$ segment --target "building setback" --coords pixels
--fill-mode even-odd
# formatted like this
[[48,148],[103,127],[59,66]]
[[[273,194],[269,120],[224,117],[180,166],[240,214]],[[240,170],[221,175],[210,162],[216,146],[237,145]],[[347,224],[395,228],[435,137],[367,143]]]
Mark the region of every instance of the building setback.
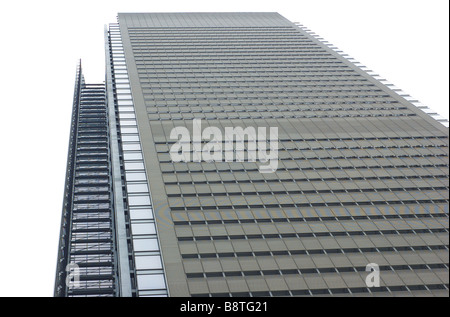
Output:
[[[80,65],[77,72],[55,291],[55,296],[303,296],[323,295],[370,296],[448,296],[449,261],[448,208],[448,124],[409,97],[387,85],[378,77],[315,36],[307,29],[275,13],[120,13],[117,22],[105,29],[106,75],[105,85],[85,85]],[[193,135],[196,128],[193,119],[201,119],[202,128],[213,127],[222,132],[228,127],[278,128],[278,148],[276,172],[260,173],[261,161],[240,160],[207,162],[195,160],[195,144],[189,162],[174,162],[169,151],[178,140],[170,136],[175,128],[185,127]],[[380,286],[369,283],[371,268],[379,273]]]

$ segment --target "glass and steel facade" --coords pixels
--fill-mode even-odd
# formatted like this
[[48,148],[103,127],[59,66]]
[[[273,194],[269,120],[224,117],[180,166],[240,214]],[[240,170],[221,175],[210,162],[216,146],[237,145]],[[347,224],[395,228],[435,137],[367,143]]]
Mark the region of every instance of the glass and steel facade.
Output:
[[130,250],[135,273],[135,293],[139,296],[168,296],[153,210],[148,183],[148,179],[141,146],[141,139],[139,134],[129,78],[126,65],[123,46],[118,25],[110,25],[106,38],[107,45],[106,51],[110,53],[107,80],[113,84],[114,90],[114,99],[113,107],[116,118],[118,139],[120,146],[120,152],[124,195],[126,202],[124,210],[125,219],[129,226],[127,234],[130,241]]
[[[106,91],[105,102],[110,158],[108,203],[115,207],[109,210],[111,269],[112,296],[300,296],[323,295],[372,296],[448,296],[448,124],[410,97],[405,95],[298,24],[293,23],[275,13],[124,13],[106,31]],[[257,162],[172,162],[169,149],[176,141],[169,136],[174,128],[183,127],[193,131],[193,119],[201,119],[204,127],[278,127],[278,167],[275,173],[259,173]],[[79,294],[63,292],[64,265],[69,264],[76,249],[70,239],[78,192],[66,190],[56,294],[64,296]],[[380,287],[368,287],[366,266],[371,263],[379,265],[381,283]],[[68,164],[68,183],[76,180],[78,166]],[[78,155],[74,148],[69,151],[69,159]]]
[[[112,197],[109,142],[109,134],[107,124],[107,111],[105,101],[105,84],[85,84],[80,64],[77,73],[74,97],[71,134],[67,167],[63,213],[55,292],[55,296],[114,296],[116,292],[117,278],[116,273],[114,224],[112,212]],[[70,274],[77,274],[77,282],[71,279]]]

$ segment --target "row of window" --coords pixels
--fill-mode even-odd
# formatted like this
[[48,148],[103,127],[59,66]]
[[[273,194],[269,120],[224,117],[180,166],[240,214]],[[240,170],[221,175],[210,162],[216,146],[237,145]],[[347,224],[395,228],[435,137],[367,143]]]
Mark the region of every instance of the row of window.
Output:
[[[214,197],[223,196],[232,196],[265,195],[291,195],[298,194],[302,195],[315,194],[334,194],[357,193],[368,193],[372,192],[377,193],[383,193],[408,192],[406,193],[415,192],[427,192],[440,191],[443,193],[449,190],[449,187],[410,187],[406,188],[402,187],[394,188],[366,188],[330,190],[331,189],[315,190],[316,189],[308,190],[304,190],[286,191],[282,190],[278,191],[260,191],[238,192],[214,192],[192,193],[192,188],[187,189],[183,194],[183,187],[180,188],[181,193],[168,193],[168,197],[206,197],[210,196]],[[87,197],[97,199],[105,196],[92,195],[88,196],[83,196],[79,199]]]
[[[320,147],[312,147],[306,143],[293,143],[280,141],[282,142],[278,142],[278,153],[295,151],[298,150],[304,154],[306,153],[310,154],[307,159],[312,159],[321,157],[322,156],[311,157],[311,154],[326,154],[331,153],[340,154],[339,158],[352,158],[344,153],[353,153],[364,150],[380,150],[391,155],[387,157],[393,157],[391,153],[398,153],[400,156],[396,155],[395,157],[401,157],[402,153],[404,157],[411,155],[417,155],[418,151],[424,153],[433,153],[433,150],[443,150],[441,151],[435,151],[443,154],[448,145],[444,143],[426,144],[421,144],[418,142],[414,144],[403,142],[405,143],[396,144],[392,142],[388,145],[383,144],[380,142],[377,144],[372,144],[366,143],[358,144],[355,142],[350,142],[346,143],[343,141],[339,144],[324,144]],[[168,146],[176,143],[177,142],[172,140],[165,143],[159,142],[157,143],[157,147],[159,155],[162,159],[166,149],[165,145]],[[386,155],[380,156],[364,156],[365,158],[374,157],[386,157]],[[199,144],[206,144],[210,141],[202,140]],[[244,144],[248,143],[248,140],[243,140]],[[368,153],[374,151],[365,151],[366,155]],[[238,141],[232,140],[233,144]],[[411,154],[404,155],[409,152]],[[336,155],[332,155],[332,157],[336,157]],[[183,144],[183,142],[178,143]]]
[[[294,66],[295,67],[299,64],[319,63],[330,64],[334,64],[339,62],[332,62],[336,59],[328,57],[325,55],[319,55],[308,59],[309,63],[303,58],[293,56],[292,58],[287,58],[272,56],[266,56],[256,63],[254,58],[247,58],[244,56],[230,56],[229,59],[215,55],[207,58],[207,59],[194,56],[188,56],[184,58],[176,58],[176,56],[162,56],[158,57],[154,56],[150,59],[141,54],[135,64],[140,68],[146,65],[153,67],[163,67],[162,65],[172,66],[185,65],[190,65],[194,66],[199,65],[208,65],[214,68],[218,66],[220,67],[232,65],[239,65],[260,67],[262,65],[274,66],[273,68]],[[353,81],[360,83],[365,82],[369,86],[374,86],[368,80],[363,77],[353,79]],[[322,85],[327,82],[342,81],[331,77],[326,79],[325,77],[323,81],[319,81]],[[300,85],[310,82],[314,82],[316,80],[310,80],[312,81],[301,82]]]
[[[261,63],[285,63],[304,62],[305,60],[316,61],[324,61],[337,60],[325,52],[314,51],[316,54],[308,54],[308,50],[296,55],[286,54],[267,54],[256,51],[248,52],[250,54],[245,54],[241,52],[234,52],[232,55],[220,52],[208,52],[190,51],[189,54],[180,54],[179,51],[171,51],[164,54],[153,52],[154,54],[147,53],[147,51],[135,50],[136,63],[139,65],[161,61],[167,61],[171,60],[183,62],[188,62],[190,61],[204,63],[212,63],[215,61],[226,61],[227,55],[230,59],[230,62],[243,63],[247,61],[250,63],[255,63],[255,56],[260,57]],[[306,60],[304,55],[308,55]],[[207,58],[201,58],[202,56]]]
[[[341,202],[337,201],[331,202],[322,202],[284,203],[280,203],[275,199],[270,199],[270,202],[264,204],[260,201],[249,205],[248,201],[243,197],[238,197],[230,204],[217,206],[217,202],[213,199],[201,197],[197,198],[200,200],[196,203],[191,200],[188,203],[179,198],[169,198],[170,211],[209,210],[229,210],[250,208],[253,209],[284,208],[289,208],[293,207],[298,208],[329,207],[343,207],[360,206],[364,207],[371,206],[402,206],[409,205],[432,204],[448,204],[449,200],[447,199],[423,199],[417,200],[413,199],[409,200],[396,200],[386,201],[381,199],[377,201],[370,200],[364,201],[349,201]],[[255,196],[260,200],[259,196]],[[230,196],[232,199],[234,196]]]
[[183,55],[187,57],[197,56],[202,53],[205,57],[213,56],[211,57],[230,55],[234,57],[244,54],[248,56],[262,56],[281,57],[286,56],[291,57],[294,53],[296,57],[313,58],[317,56],[330,56],[325,52],[321,52],[320,50],[296,48],[284,48],[281,51],[279,47],[263,47],[265,48],[248,46],[236,47],[228,47],[230,46],[218,47],[194,46],[190,48],[185,48],[185,46],[181,46],[178,49],[171,46],[161,47],[155,46],[155,48],[146,46],[142,51],[139,47],[134,47],[134,53],[136,57],[160,57],[164,56],[166,57]]
[[[304,172],[311,171],[334,171],[357,170],[362,172],[365,170],[375,173],[381,172],[377,170],[387,170],[386,173],[389,169],[398,170],[405,168],[410,169],[414,169],[418,168],[422,169],[433,168],[442,169],[442,171],[450,165],[446,164],[435,164],[428,160],[423,164],[419,164],[411,158],[409,164],[395,165],[390,164],[383,166],[379,165],[353,166],[347,166],[341,167],[332,159],[328,159],[328,166],[316,166],[318,167],[306,166],[300,167],[296,164],[291,166],[283,166],[283,160],[280,160],[278,165],[277,172],[296,171]],[[186,174],[195,173],[208,173],[231,172],[229,173],[238,172],[242,172],[246,173],[259,171],[258,167],[234,170],[225,168],[221,170],[217,169],[215,165],[211,163],[205,163],[201,165],[202,169],[195,169],[189,170],[186,164],[176,164],[176,165],[164,163],[168,166],[161,165],[162,173],[181,173],[179,174],[188,173]],[[295,163],[295,161],[288,160],[286,161]],[[422,156],[416,156],[417,160]],[[369,162],[368,163],[373,164],[376,162]]]
[[[342,182],[357,181],[375,181],[386,180],[384,181],[393,180],[406,180],[411,181],[414,185],[414,181],[431,180],[429,181],[437,180],[439,185],[448,185],[448,174],[435,175],[411,176],[405,175],[399,176],[399,175],[376,177],[378,176],[358,177],[351,178],[347,177],[324,177],[320,178],[316,177],[308,178],[294,178],[287,174],[285,178],[273,179],[265,179],[261,177],[260,179],[252,179],[251,183],[265,183],[269,184],[274,183],[318,182],[338,182],[340,185]],[[197,180],[181,181],[176,178],[170,177],[172,178],[164,178],[164,184],[169,185],[220,185],[241,184],[250,183],[249,180],[241,180],[235,179],[225,180],[221,179],[215,180]]]
[[[356,267],[339,267],[317,268],[300,269],[278,270],[268,270],[236,271],[215,272],[197,273],[186,273],[187,278],[200,278],[223,277],[236,277],[261,276],[284,275],[298,275],[317,274],[338,273],[342,273],[365,272],[366,268],[365,266],[358,266]],[[417,265],[402,265],[380,266],[380,271],[401,271],[408,270],[412,271],[417,270],[430,270],[438,268],[448,270],[448,264],[434,264],[426,265],[421,264]]]
[[180,34],[185,32],[198,34],[199,33],[210,33],[225,32],[234,33],[245,32],[245,34],[253,32],[254,33],[276,33],[285,34],[288,32],[298,34],[296,30],[290,26],[269,26],[271,27],[263,26],[229,26],[225,27],[221,26],[214,26],[214,28],[198,27],[193,26],[185,27],[177,25],[175,30],[175,26],[171,27],[158,26],[142,28],[142,27],[128,26],[128,31],[132,34],[147,34],[149,33],[174,34],[174,30]]
[[[305,108],[300,105],[289,107],[265,105],[255,105],[247,107],[235,106],[229,106],[218,104],[210,104],[208,105],[199,103],[199,104],[190,106],[180,105],[176,106],[160,105],[154,105],[159,108],[158,110],[153,107],[147,107],[149,114],[166,114],[189,113],[229,113],[229,115],[245,115],[245,113],[250,113],[255,115],[268,114],[274,113],[275,115],[278,113],[282,113],[286,116],[296,112],[304,113],[304,116],[311,115],[316,115],[317,113],[331,111],[347,111],[351,113],[357,113],[358,111],[374,113],[385,113],[406,113],[408,108],[404,107],[387,107],[384,105],[377,107],[372,106],[360,107],[345,107],[341,104],[332,103],[328,104],[329,108]],[[331,104],[336,105],[330,107]]]
[[236,219],[220,220],[216,219],[204,220],[178,221],[172,221],[175,226],[181,225],[185,226],[202,225],[216,225],[235,224],[258,223],[274,223],[297,222],[313,222],[336,221],[346,221],[369,220],[378,220],[401,219],[411,219],[434,218],[449,218],[449,213],[431,213],[429,212],[421,214],[389,214],[350,216],[329,216],[317,217],[313,216],[309,217],[281,218],[278,217],[274,218],[259,218],[255,217],[250,219]]
[[[157,73],[161,73],[166,72],[170,73],[174,70],[189,72],[196,72],[200,70],[207,72],[223,72],[227,73],[236,71],[240,73],[248,70],[255,73],[262,72],[268,72],[277,71],[281,73],[285,72],[289,73],[298,71],[301,72],[305,69],[318,68],[328,68],[335,69],[339,66],[332,66],[333,63],[327,62],[313,63],[311,62],[301,64],[309,66],[300,66],[298,65],[290,67],[288,65],[275,67],[271,66],[261,66],[255,67],[251,65],[247,67],[240,63],[235,66],[223,65],[212,65],[195,63],[184,65],[179,63],[172,65],[168,64],[150,63],[146,62],[143,66],[137,66],[138,70],[144,69],[148,71],[150,70]],[[328,66],[321,66],[326,65]]]
[[[282,68],[286,69],[295,68],[299,65],[319,64],[339,64],[343,63],[335,60],[336,59],[323,57],[324,58],[316,58],[305,61],[300,59],[294,63],[292,60],[283,61],[274,59],[269,62],[268,61],[256,62],[252,60],[242,60],[238,59],[234,60],[217,59],[211,60],[198,59],[198,60],[192,58],[188,59],[150,59],[152,60],[146,59],[145,60],[136,62],[138,69],[143,67],[147,68],[160,69],[180,67],[183,68],[189,67],[226,68],[244,68],[248,67],[261,68],[276,68],[274,69]],[[366,86],[376,86],[369,83],[365,80],[361,79],[359,82],[366,82]],[[301,83],[300,87],[306,83]],[[325,86],[322,81],[321,85]]]
[[290,36],[289,33],[294,34],[296,38],[299,37],[307,39],[307,36],[300,33],[294,28],[290,27],[275,26],[267,27],[260,26],[244,27],[226,27],[214,26],[213,28],[209,27],[196,27],[192,26],[186,27],[179,26],[173,27],[166,27],[162,26],[158,27],[155,26],[151,27],[138,27],[128,26],[128,31],[131,36],[136,36],[138,35],[145,36],[158,34],[166,38],[168,35],[173,36],[180,36],[183,34],[206,35],[211,34],[215,35],[224,34],[232,34],[233,36],[240,36],[241,33],[244,36],[256,36],[259,34],[265,35],[270,34],[276,35],[276,37],[283,36]]
[[219,113],[208,116],[208,113],[199,113],[195,115],[190,113],[182,113],[162,115],[149,115],[149,121],[180,120],[190,120],[194,118],[200,118],[206,120],[216,120],[220,119],[223,120],[239,118],[240,119],[277,119],[284,118],[282,119],[313,118],[350,118],[391,117],[413,117],[418,116],[414,113],[404,113],[403,111],[398,113],[385,113],[388,112],[394,112],[392,111],[384,111],[386,112],[379,111],[378,114],[369,113],[363,114],[353,114],[345,113],[347,114],[324,115],[317,114],[303,115],[290,115],[274,114],[276,115],[267,114],[263,115],[259,113],[255,113],[252,117],[252,113],[238,114],[233,114]]
[[360,231],[339,231],[321,232],[285,233],[263,234],[250,234],[234,235],[190,236],[183,236],[177,237],[177,241],[196,241],[241,240],[264,239],[277,239],[296,238],[300,239],[305,238],[332,237],[370,236],[377,235],[399,235],[403,236],[409,234],[414,235],[434,233],[447,233],[450,231],[445,228],[432,228],[430,229],[413,229],[391,230],[382,230]]
[[[330,73],[352,72],[352,70],[342,69],[338,69],[338,67],[325,66],[323,67],[314,67],[304,67],[312,70],[288,71],[287,70],[281,71],[278,69],[260,71],[256,70],[246,71],[245,69],[236,71],[230,70],[222,70],[220,71],[212,69],[197,69],[179,70],[178,68],[174,69],[167,69],[163,72],[156,72],[151,68],[145,74],[146,68],[142,68],[140,72],[141,77],[145,73],[144,77],[149,78],[180,77],[178,78],[192,77],[221,77],[225,78],[230,77],[240,77],[263,78],[269,78],[273,77],[281,80],[285,78],[297,78],[302,76],[306,73],[323,73],[323,75]],[[320,70],[313,70],[311,68],[323,68]]]
[[245,39],[258,41],[262,40],[291,39],[300,42],[305,43],[305,45],[317,46],[320,47],[306,36],[292,29],[285,29],[281,31],[274,29],[257,30],[253,29],[232,29],[228,28],[224,29],[214,27],[214,29],[208,28],[193,28],[185,29],[177,27],[175,33],[173,28],[164,30],[163,28],[149,28],[141,29],[138,31],[128,28],[130,38],[136,41],[143,40],[148,41],[149,39],[172,40],[178,39],[183,40],[187,38],[206,39],[215,39],[219,40],[224,38],[235,39]]
[[153,33],[148,33],[144,36],[138,36],[132,32],[129,34],[133,44],[148,43],[197,43],[247,43],[254,44],[267,43],[275,45],[279,43],[289,43],[296,44],[301,43],[303,47],[308,46],[316,47],[323,50],[323,48],[309,40],[301,36],[293,36],[286,34],[271,34],[271,36],[264,36],[268,34],[258,34],[236,33],[228,34],[224,33],[220,34],[216,33],[212,34],[206,34],[202,32],[196,33],[178,33],[178,31],[169,34]]
[[350,295],[354,294],[358,296],[362,294],[392,293],[401,292],[431,292],[445,290],[448,294],[449,284],[427,284],[425,285],[406,285],[390,286],[386,287],[384,286],[371,288],[363,287],[337,288],[322,288],[309,290],[305,289],[282,290],[264,291],[238,292],[222,293],[194,293],[190,295],[193,297],[252,297],[299,296],[316,296],[339,295]]
[[[316,107],[318,108],[303,108],[306,103],[299,105],[290,106],[282,105],[278,106],[266,105],[249,105],[245,107],[219,104],[208,104],[200,103],[189,105],[177,105],[157,104],[151,105],[147,102],[147,112],[150,114],[166,114],[189,113],[228,113],[240,116],[246,113],[252,113],[256,115],[265,114],[268,112],[275,113],[279,112],[288,115],[297,112],[301,112],[308,115],[329,111],[369,111],[373,110],[380,111],[384,110],[408,112],[406,107],[398,106],[393,106],[387,107],[385,103],[379,103],[379,106],[351,107],[344,108],[342,104],[334,103],[327,104],[329,108]],[[366,104],[373,104],[371,103],[363,103]],[[336,106],[330,106],[331,104]]]
[[[325,254],[341,254],[364,253],[398,252],[413,251],[449,250],[449,245],[421,245],[419,246],[387,247],[354,248],[341,248],[306,250],[292,250],[270,251],[239,252],[206,253],[199,253],[181,254],[183,259],[202,259],[238,257],[254,257],[265,256],[269,257],[280,256],[310,255]],[[449,269],[445,264],[436,264],[430,266],[430,269],[441,268]],[[424,269],[429,269],[423,264],[421,265],[416,265],[416,267],[420,267]],[[415,265],[409,265],[414,269]]]
[[[240,45],[226,46],[228,45],[220,46],[194,45],[190,46],[186,45],[179,45],[179,47],[168,45],[158,45],[160,44],[151,46],[147,45],[133,46],[133,51],[137,57],[148,57],[146,58],[160,57],[164,52],[167,58],[175,54],[184,53],[186,57],[192,58],[198,54],[203,54],[214,57],[224,55],[229,55],[236,57],[243,53],[247,53],[250,55],[261,55],[274,57],[293,56],[292,60],[299,56],[304,57],[309,60],[320,59],[320,57],[330,56],[324,51],[319,49],[309,48],[302,48],[299,46],[291,46],[286,48],[275,46],[271,46],[267,45],[266,47],[256,46]],[[157,55],[153,57],[152,52]]]
[[[325,138],[314,138],[302,139],[298,138],[286,139],[280,136],[279,143],[285,142],[289,142],[293,143],[293,148],[295,148],[299,145],[303,145],[307,144],[310,146],[304,149],[323,149],[323,144],[320,142],[342,142],[349,141],[347,142],[364,141],[372,141],[369,143],[375,146],[374,142],[387,141],[402,141],[399,145],[403,144],[403,141],[408,140],[421,140],[430,142],[429,145],[438,144],[443,144],[443,143],[435,143],[431,140],[436,140],[436,142],[439,140],[448,140],[448,136],[386,136],[384,137],[347,137]],[[175,143],[175,141],[167,142],[155,141],[155,144],[168,144]],[[448,145],[448,141],[444,145]],[[309,143],[311,142],[316,142],[313,144]]]
[[304,74],[294,77],[284,77],[280,82],[280,78],[272,77],[209,77],[207,80],[199,76],[189,78],[180,76],[162,77],[155,77],[150,74],[146,74],[139,77],[142,85],[149,83],[161,85],[170,84],[210,84],[219,83],[217,84],[251,83],[269,85],[271,84],[290,83],[296,84],[300,81],[308,81],[313,79],[311,78],[318,78],[318,80],[323,78],[328,79],[335,77],[335,78],[344,79],[351,81],[353,81],[361,78],[360,75],[350,73],[344,74],[335,73],[331,74],[326,74],[313,75],[309,74]]
[[257,43],[255,44],[266,43],[274,44],[281,43],[292,43],[294,44],[301,43],[305,46],[311,46],[316,47],[319,49],[323,49],[323,48],[302,36],[297,33],[293,36],[286,34],[277,34],[277,36],[267,36],[267,34],[262,34],[258,35],[245,33],[217,34],[219,33],[210,34],[201,32],[185,33],[177,33],[179,31],[163,35],[159,32],[159,36],[154,33],[148,33],[144,36],[136,36],[136,34],[132,32],[130,33],[130,37],[133,43],[150,43],[154,42],[161,43],[211,43],[209,42],[218,43]]
[[249,34],[238,36],[240,35],[233,34],[230,36],[216,36],[218,34],[203,36],[199,33],[195,33],[195,35],[188,34],[187,37],[177,33],[173,33],[165,36],[156,36],[153,34],[150,36],[143,36],[139,37],[131,34],[130,38],[132,41],[133,47],[141,47],[155,43],[162,44],[169,44],[176,46],[179,44],[203,44],[207,45],[212,44],[241,44],[250,45],[254,44],[261,45],[278,46],[288,44],[295,46],[301,43],[301,47],[305,47],[309,46],[318,50],[324,51],[322,47],[310,41],[301,39],[297,37],[287,36],[267,36],[247,35]]
[[[240,103],[230,100],[223,99],[221,100],[198,100],[192,100],[176,102],[172,100],[165,100],[156,102],[153,100],[145,100],[149,114],[153,111],[180,111],[188,113],[191,112],[209,111],[212,109],[220,112],[226,109],[232,112],[242,112],[293,111],[300,109],[305,106],[310,106],[304,111],[320,111],[340,110],[364,110],[369,108],[364,105],[370,105],[376,109],[384,110],[385,109],[409,109],[400,105],[386,106],[398,103],[391,100],[384,100],[364,101],[358,102],[350,100],[326,101],[304,101],[296,103],[289,101],[282,101],[281,103],[265,102],[266,103],[247,101]],[[327,107],[312,107],[313,105],[325,106]],[[358,105],[349,107],[346,105]],[[347,108],[344,109],[344,104]]]
[[165,94],[170,94],[174,93],[187,95],[194,94],[198,95],[198,96],[210,94],[214,96],[221,96],[219,95],[228,96],[229,94],[234,95],[238,95],[244,98],[250,95],[254,94],[275,95],[283,97],[283,95],[288,96],[293,96],[290,94],[303,93],[329,93],[337,91],[344,93],[345,92],[381,92],[380,90],[374,89],[344,89],[337,85],[335,86],[329,86],[324,91],[323,87],[319,87],[309,86],[302,89],[293,89],[289,90],[279,89],[274,89],[268,90],[267,87],[263,87],[264,89],[257,90],[260,87],[253,87],[246,89],[223,89],[214,91],[213,89],[209,89],[205,87],[197,90],[193,89],[154,89],[154,88],[149,91],[144,91],[144,93]]
[[[384,95],[351,95],[347,94],[337,95],[310,95],[306,94],[302,96],[288,96],[284,97],[263,95],[256,97],[238,97],[232,94],[222,98],[218,98],[213,96],[209,97],[194,95],[196,94],[179,96],[172,94],[166,94],[164,98],[147,94],[144,97],[146,101],[155,100],[159,102],[168,102],[177,100],[177,102],[190,101],[200,102],[208,100],[210,102],[220,104],[220,102],[229,101],[236,101],[228,104],[229,105],[238,106],[255,105],[261,105],[261,100],[265,100],[268,102],[263,105],[268,105],[277,106],[281,104],[284,105],[298,105],[298,103],[293,101],[297,99],[342,99],[351,98],[355,99],[374,98],[387,98],[390,96]],[[285,102],[279,101],[285,99]]]
[[[158,48],[155,50],[162,50],[166,49],[169,51],[181,50],[179,51],[204,50],[213,49],[222,51],[227,50],[238,50],[243,48],[250,51],[255,49],[268,51],[281,52],[300,52],[327,53],[324,49],[314,44],[310,45],[307,43],[299,41],[284,41],[277,42],[276,39],[270,40],[266,43],[262,42],[236,41],[225,41],[222,43],[217,41],[207,42],[203,40],[199,41],[185,42],[190,37],[183,41],[153,41],[153,39],[141,41],[133,39],[132,45],[135,51],[143,50],[147,52],[154,50],[154,46]],[[153,42],[157,42],[154,45]]]
[[[303,170],[307,170],[309,167],[307,164],[316,168],[318,163],[313,161],[326,162],[329,169],[332,169],[339,163],[342,169],[363,167],[378,162],[381,164],[378,168],[385,168],[397,166],[403,166],[412,164],[416,165],[418,163],[413,159],[420,158],[431,158],[428,162],[432,162],[437,165],[448,162],[448,159],[438,159],[448,157],[448,154],[440,154],[429,152],[429,154],[412,154],[405,150],[396,150],[387,154],[380,151],[371,155],[363,150],[359,151],[355,150],[342,153],[324,153],[324,155],[328,154],[330,156],[315,157],[307,157],[301,156],[300,152],[291,150],[278,152],[278,161],[306,161],[308,164],[299,162]],[[164,165],[165,170],[185,171],[189,170],[193,171],[197,171],[201,168],[195,164],[189,163],[187,167],[177,165],[168,167]],[[254,165],[244,169],[234,169],[229,166],[222,166],[224,171],[230,171],[241,172],[239,171],[250,172],[255,171]],[[160,163],[169,163],[173,164],[172,160],[166,156],[161,158]],[[230,150],[222,150],[226,153],[231,153],[236,151]],[[365,160],[362,162],[355,162],[352,160]],[[191,155],[192,151],[182,152]],[[244,156],[248,151],[244,149],[243,152]],[[343,159],[345,162],[338,162]],[[335,161],[332,163],[328,160]],[[223,163],[223,159],[219,163]],[[436,157],[436,160],[431,159]],[[166,154],[165,152],[160,155]]]
[[[185,89],[200,90],[207,90],[214,91],[214,89],[228,90],[233,91],[245,91],[249,90],[251,91],[256,88],[263,88],[267,89],[269,87],[274,90],[278,89],[279,90],[286,91],[287,88],[291,92],[298,90],[293,88],[301,87],[303,85],[305,88],[310,87],[327,87],[331,86],[336,87],[371,87],[371,84],[364,84],[363,80],[356,80],[328,79],[327,82],[331,82],[333,84],[323,84],[323,81],[319,80],[308,80],[308,82],[314,83],[309,85],[302,81],[302,85],[291,83],[293,82],[273,83],[267,83],[267,85],[261,86],[257,83],[235,83],[231,82],[219,84],[215,82],[205,84],[194,82],[184,84],[176,83],[169,83],[153,84],[150,86],[146,84],[141,85],[144,88],[177,90],[184,91]],[[366,101],[369,102],[375,103],[375,101]],[[393,101],[394,103],[398,103],[398,101]],[[344,82],[347,84],[339,84]]]

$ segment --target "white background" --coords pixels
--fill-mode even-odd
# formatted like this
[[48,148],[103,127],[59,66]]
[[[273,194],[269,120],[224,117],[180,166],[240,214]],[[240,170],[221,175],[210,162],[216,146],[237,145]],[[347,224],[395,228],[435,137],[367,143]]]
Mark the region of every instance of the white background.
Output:
[[84,0],[72,1],[21,1],[1,1],[0,6],[0,158],[0,296],[52,296],[53,292],[71,112],[76,65],[81,57],[87,83],[104,82],[104,25],[116,21],[117,12],[242,12],[251,11],[278,12],[293,22],[300,22],[356,59],[448,119],[449,25],[449,0],[376,0],[294,0],[246,1],[242,0],[206,1],[144,1]]

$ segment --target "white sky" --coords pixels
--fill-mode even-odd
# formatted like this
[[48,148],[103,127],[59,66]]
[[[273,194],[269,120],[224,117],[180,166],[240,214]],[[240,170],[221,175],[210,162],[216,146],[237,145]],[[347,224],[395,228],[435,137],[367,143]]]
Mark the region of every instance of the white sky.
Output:
[[88,84],[104,81],[104,54],[103,33],[104,25],[116,21],[117,12],[228,12],[263,11],[278,12],[293,22],[300,22],[429,107],[448,118],[449,52],[449,0],[376,0],[286,0],[254,1],[236,0],[214,1],[151,1],[81,0],[75,1],[26,0],[22,1],[1,1],[0,6],[1,65],[0,88],[0,142],[1,146],[0,165],[1,188],[0,195],[0,296],[52,296],[55,272],[73,92],[76,65],[79,58],[83,60],[84,71]]

